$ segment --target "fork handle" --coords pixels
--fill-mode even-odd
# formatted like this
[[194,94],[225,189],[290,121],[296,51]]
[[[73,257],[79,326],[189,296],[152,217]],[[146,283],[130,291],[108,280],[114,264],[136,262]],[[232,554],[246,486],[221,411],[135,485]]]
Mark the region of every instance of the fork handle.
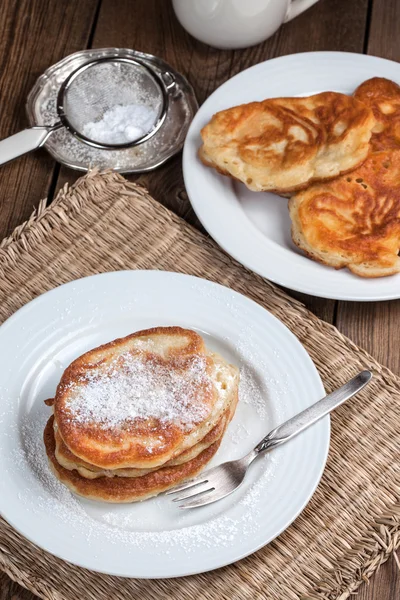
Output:
[[372,377],[372,373],[368,370],[364,370],[341,387],[277,427],[267,434],[259,443],[254,450],[256,454],[267,451],[284,443],[292,438],[328,414],[333,410],[356,394],[368,384]]

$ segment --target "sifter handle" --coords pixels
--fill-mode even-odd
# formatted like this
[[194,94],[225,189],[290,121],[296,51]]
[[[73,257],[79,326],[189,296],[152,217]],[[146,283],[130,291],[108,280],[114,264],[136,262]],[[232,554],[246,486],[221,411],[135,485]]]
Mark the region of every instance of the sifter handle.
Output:
[[43,145],[51,133],[57,129],[60,128],[61,124],[57,124],[53,126],[39,126],[25,129],[1,141],[0,142],[0,165],[8,162]]

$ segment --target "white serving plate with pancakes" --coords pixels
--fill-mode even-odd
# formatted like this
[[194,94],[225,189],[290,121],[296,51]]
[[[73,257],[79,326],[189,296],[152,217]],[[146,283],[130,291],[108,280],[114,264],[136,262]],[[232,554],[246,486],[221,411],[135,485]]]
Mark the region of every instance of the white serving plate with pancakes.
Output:
[[322,475],[329,448],[330,425],[328,416],[299,436],[254,463],[243,485],[237,492],[215,504],[183,512],[166,495],[139,503],[122,505],[92,502],[73,495],[55,478],[48,468],[42,438],[43,428],[51,410],[42,401],[53,396],[62,372],[70,362],[88,349],[138,330],[158,325],[178,325],[196,330],[204,337],[206,344],[240,367],[242,375],[238,409],[212,464],[243,456],[271,429],[324,396],[324,389],[316,369],[302,345],[282,323],[253,301],[225,287],[194,277],[159,271],[123,271],[89,277],[58,287],[27,304],[0,327],[2,366],[0,373],[0,469],[2,481],[0,513],[16,529],[35,544],[65,560],[86,568],[120,576],[143,578],[177,577],[211,570],[238,560],[267,544],[289,526],[309,501]]
[[200,130],[211,118],[213,114],[228,107],[272,97],[297,96],[306,96],[325,91],[333,91],[351,94],[361,82],[375,76],[384,77],[400,83],[400,64],[380,58],[358,54],[335,52],[312,52],[285,56],[261,63],[239,73],[216,90],[201,107],[193,120],[186,139],[183,156],[183,169],[186,188],[193,207],[199,219],[208,232],[224,250],[244,265],[267,279],[293,290],[321,297],[342,300],[365,301],[376,301],[400,298],[400,274],[383,278],[365,279],[352,274],[346,269],[336,270],[310,260],[292,243],[290,230],[291,226],[286,199],[271,193],[250,191],[241,183],[219,174],[213,169],[203,165],[196,154],[201,144]]

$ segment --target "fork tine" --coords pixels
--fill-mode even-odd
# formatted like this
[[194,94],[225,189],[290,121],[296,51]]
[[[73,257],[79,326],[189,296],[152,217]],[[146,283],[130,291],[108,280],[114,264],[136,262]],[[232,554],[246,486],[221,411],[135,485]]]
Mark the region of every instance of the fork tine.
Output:
[[192,486],[186,490],[183,494],[179,494],[179,495],[171,501],[178,502],[182,500],[196,496],[201,493],[215,489],[207,480],[202,483],[197,484],[196,486]]
[[223,496],[214,488],[210,488],[210,489],[194,495],[187,498],[187,500],[184,500],[184,503],[179,505],[179,509],[187,509],[199,507],[212,503],[219,499]]
[[185,482],[170,489],[166,492],[165,491],[165,495],[170,495],[190,488],[203,483],[206,483],[208,480],[204,478],[204,474],[202,474],[195,478]]

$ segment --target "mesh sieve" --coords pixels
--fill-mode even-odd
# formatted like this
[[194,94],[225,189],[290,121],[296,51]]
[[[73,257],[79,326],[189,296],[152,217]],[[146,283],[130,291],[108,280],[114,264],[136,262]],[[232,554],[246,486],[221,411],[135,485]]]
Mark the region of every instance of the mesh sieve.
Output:
[[136,60],[123,58],[103,58],[86,63],[71,74],[60,88],[57,104],[58,113],[62,124],[78,138],[95,147],[113,149],[134,146],[150,138],[160,127],[165,117],[167,107],[168,97],[163,83],[148,67]]

